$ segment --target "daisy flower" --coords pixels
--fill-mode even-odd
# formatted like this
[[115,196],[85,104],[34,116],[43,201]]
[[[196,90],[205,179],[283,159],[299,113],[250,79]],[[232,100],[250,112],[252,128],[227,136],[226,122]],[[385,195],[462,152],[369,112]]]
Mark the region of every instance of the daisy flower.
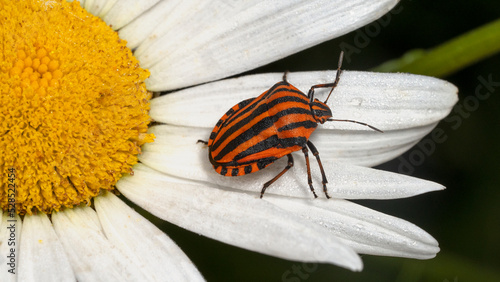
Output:
[[[411,177],[368,168],[400,155],[433,129],[449,112],[457,100],[457,89],[447,82],[433,78],[406,74],[385,74],[345,71],[329,103],[335,118],[347,118],[368,122],[386,132],[381,134],[355,124],[332,123],[323,125],[311,137],[321,154],[332,199],[313,199],[307,188],[304,159],[296,158],[295,166],[268,189],[264,198],[259,200],[260,187],[284,167],[284,160],[256,173],[239,177],[223,177],[214,172],[207,158],[207,148],[195,141],[208,138],[212,127],[226,110],[242,100],[257,96],[281,79],[282,74],[261,74],[211,82],[255,68],[346,33],[377,19],[397,4],[395,0],[363,1],[218,1],[100,0],[76,2],[57,0],[0,1],[0,110],[0,203],[3,210],[0,233],[0,272],[4,281],[165,281],[198,281],[204,278],[182,250],[163,232],[124,203],[116,194],[121,194],[154,215],[189,230],[223,242],[276,257],[307,262],[326,262],[353,270],[362,270],[359,253],[424,259],[434,257],[439,250],[437,241],[414,224],[355,204],[347,199],[395,199],[443,189],[442,185]],[[315,84],[334,81],[335,71],[289,73],[288,80],[303,91]],[[153,93],[181,89],[185,89],[152,99]],[[320,184],[319,173],[313,164],[313,181]],[[325,91],[316,91],[317,98],[326,95]]]

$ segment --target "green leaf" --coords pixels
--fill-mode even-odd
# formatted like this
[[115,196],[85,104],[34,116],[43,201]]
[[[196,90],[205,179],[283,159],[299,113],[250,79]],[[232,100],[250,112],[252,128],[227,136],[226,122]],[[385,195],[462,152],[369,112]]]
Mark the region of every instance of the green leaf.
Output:
[[473,30],[429,50],[418,49],[409,51],[400,58],[395,60],[389,61],[373,69],[373,71],[384,72],[404,72],[441,77],[449,75],[463,68],[492,55],[500,51],[500,19]]

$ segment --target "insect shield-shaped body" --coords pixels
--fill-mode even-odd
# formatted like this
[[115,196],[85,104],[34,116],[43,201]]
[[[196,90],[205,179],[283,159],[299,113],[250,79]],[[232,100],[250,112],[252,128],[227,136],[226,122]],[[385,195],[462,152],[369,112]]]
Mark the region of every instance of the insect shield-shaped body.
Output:
[[[268,166],[281,157],[287,156],[289,162],[282,172],[264,184],[261,193],[261,198],[268,187],[294,165],[292,152],[302,150],[306,160],[308,183],[313,195],[317,197],[312,184],[308,152],[308,147],[317,159],[321,173],[324,193],[329,198],[326,185],[327,181],[321,162],[318,151],[308,139],[320,123],[322,124],[327,121],[344,121],[353,122],[369,126],[363,123],[349,120],[337,120],[331,119],[332,113],[326,102],[339,80],[341,72],[342,52],[341,54],[335,82],[311,86],[307,96],[291,84],[286,81],[286,72],[282,81],[276,84],[256,98],[251,98],[243,101],[232,107],[216,124],[211,134],[208,142],[201,141],[209,146],[209,159],[215,170],[220,174],[226,176],[239,176],[258,171]],[[333,88],[324,103],[314,98],[314,88]]]

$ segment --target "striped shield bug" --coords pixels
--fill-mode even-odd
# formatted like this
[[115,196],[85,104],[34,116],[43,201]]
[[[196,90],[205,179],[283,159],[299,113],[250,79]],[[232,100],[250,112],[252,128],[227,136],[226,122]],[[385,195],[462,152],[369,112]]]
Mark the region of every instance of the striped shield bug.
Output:
[[[287,81],[287,72],[283,76],[283,80],[277,83],[259,96],[242,101],[227,111],[217,123],[212,131],[208,142],[200,140],[197,141],[208,145],[209,151],[209,159],[216,172],[224,176],[241,176],[261,170],[282,157],[287,156],[288,162],[285,168],[277,175],[263,185],[260,197],[262,198],[266,189],[292,167],[294,162],[291,152],[302,150],[305,157],[309,187],[315,198],[317,197],[312,182],[308,152],[309,149],[317,160],[321,172],[323,188],[326,197],[330,198],[327,191],[327,179],[317,149],[309,139],[310,136],[317,127],[318,123],[322,124],[328,121],[340,121],[360,124],[382,133],[382,131],[368,124],[352,120],[338,119],[333,119],[331,110],[326,104],[331,94],[340,80],[343,53],[341,51],[335,81],[331,83],[313,85],[308,92],[307,96]],[[322,102],[313,97],[316,88],[331,88],[326,100]]]

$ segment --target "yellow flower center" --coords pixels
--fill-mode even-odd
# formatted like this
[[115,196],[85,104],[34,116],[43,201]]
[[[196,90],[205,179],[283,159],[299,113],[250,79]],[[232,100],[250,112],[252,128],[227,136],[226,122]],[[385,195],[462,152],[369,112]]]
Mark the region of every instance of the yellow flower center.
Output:
[[113,190],[116,183],[123,174],[131,173],[142,144],[153,141],[154,135],[146,133],[150,119],[148,115],[151,93],[146,90],[144,81],[149,75],[148,71],[140,68],[137,60],[116,33],[100,19],[88,13],[76,2],[69,3],[63,0],[20,0],[14,1],[0,1],[0,203],[2,210],[21,214],[41,211],[49,213],[63,208],[90,202],[102,189]]

